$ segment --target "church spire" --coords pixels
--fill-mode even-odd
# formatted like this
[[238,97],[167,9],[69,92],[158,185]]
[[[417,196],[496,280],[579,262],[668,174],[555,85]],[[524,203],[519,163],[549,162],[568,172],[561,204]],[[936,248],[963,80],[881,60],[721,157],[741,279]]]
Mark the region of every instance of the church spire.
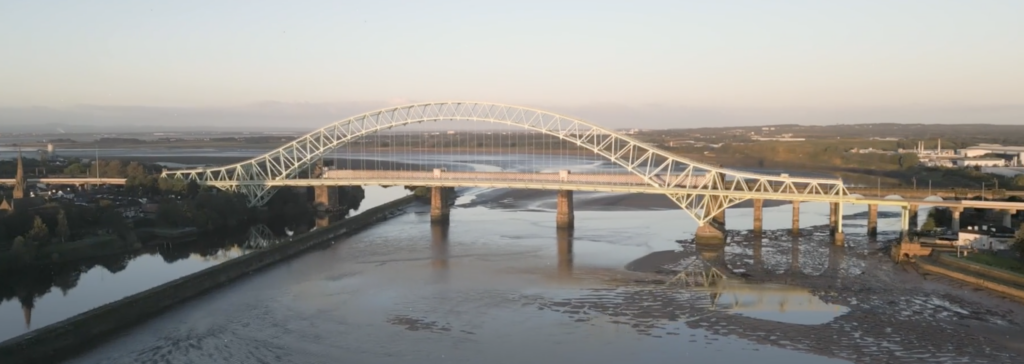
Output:
[[25,180],[23,167],[22,156],[20,149],[19,150],[17,160],[17,169],[15,179],[15,184],[13,194],[13,200],[21,199],[25,197],[26,182]]

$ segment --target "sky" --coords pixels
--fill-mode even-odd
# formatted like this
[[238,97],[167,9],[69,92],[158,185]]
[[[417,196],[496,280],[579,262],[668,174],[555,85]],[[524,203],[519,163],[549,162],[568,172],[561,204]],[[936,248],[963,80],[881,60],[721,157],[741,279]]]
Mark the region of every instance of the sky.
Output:
[[660,128],[791,123],[814,124],[885,122],[1024,124],[1024,0],[790,1],[552,1],[385,1],[26,1],[0,0],[0,124],[92,123],[316,126],[381,107],[424,101],[473,100],[530,106],[581,117],[612,127],[634,126]]

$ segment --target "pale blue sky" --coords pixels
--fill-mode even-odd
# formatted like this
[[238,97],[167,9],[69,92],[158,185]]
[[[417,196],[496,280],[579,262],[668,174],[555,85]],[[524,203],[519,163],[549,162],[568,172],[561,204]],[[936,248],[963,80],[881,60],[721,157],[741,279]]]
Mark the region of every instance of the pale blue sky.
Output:
[[345,105],[382,105],[412,101],[463,99],[530,105],[585,114],[607,109],[668,114],[654,122],[660,126],[689,123],[694,113],[737,115],[726,121],[749,123],[762,111],[773,121],[809,114],[824,124],[849,112],[866,113],[892,119],[884,110],[914,110],[917,119],[942,116],[938,110],[954,110],[966,122],[1024,122],[1024,1],[865,1],[320,1],[2,1],[0,8],[0,106],[21,116],[30,105],[73,110],[81,105],[169,107],[210,110],[247,108],[258,102]]

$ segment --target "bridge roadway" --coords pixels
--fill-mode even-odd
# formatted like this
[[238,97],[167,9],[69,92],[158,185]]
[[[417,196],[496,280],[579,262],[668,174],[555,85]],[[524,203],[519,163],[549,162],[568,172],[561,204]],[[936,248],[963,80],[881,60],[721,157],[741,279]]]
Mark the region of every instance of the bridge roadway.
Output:
[[324,173],[323,178],[258,181],[205,181],[200,184],[221,187],[252,185],[275,187],[357,186],[364,185],[443,187],[465,187],[583,191],[621,193],[667,194],[689,193],[749,199],[792,201],[842,202],[846,203],[889,206],[926,206],[976,208],[1006,210],[1024,210],[1024,203],[991,201],[933,201],[921,199],[885,199],[856,196],[835,196],[808,194],[797,195],[783,192],[741,191],[698,188],[703,179],[699,177],[679,183],[675,188],[656,187],[646,183],[642,177],[634,174],[533,173],[503,172],[396,171],[331,170]]
[[[40,183],[64,185],[81,185],[85,184],[94,185],[124,185],[127,180],[123,178],[27,178],[26,183]],[[15,179],[0,179],[0,184],[12,185],[15,184]]]
[[945,199],[952,198],[967,198],[977,196],[984,196],[989,199],[1012,197],[1024,197],[1024,191],[1012,191],[993,189],[978,190],[958,189],[916,189],[904,188],[900,189],[888,188],[848,187],[847,191],[852,194],[859,194],[865,196],[874,196],[878,197],[893,196],[900,196],[904,198],[924,198],[932,196],[937,196]]

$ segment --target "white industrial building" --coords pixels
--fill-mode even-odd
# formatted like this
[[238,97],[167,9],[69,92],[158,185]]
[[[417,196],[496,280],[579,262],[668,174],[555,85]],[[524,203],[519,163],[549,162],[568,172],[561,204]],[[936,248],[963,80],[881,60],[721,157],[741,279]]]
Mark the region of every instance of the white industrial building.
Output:
[[974,146],[961,149],[957,151],[958,155],[965,158],[971,158],[991,154],[1004,156],[1006,160],[1010,161],[1008,165],[1015,166],[1020,166],[1024,160],[1024,147],[1016,146],[1004,146],[997,144],[979,144],[978,146]]
[[1002,167],[1007,165],[1007,161],[1002,159],[994,158],[961,158],[959,159],[953,159],[952,162],[953,166],[962,168],[977,167]]

